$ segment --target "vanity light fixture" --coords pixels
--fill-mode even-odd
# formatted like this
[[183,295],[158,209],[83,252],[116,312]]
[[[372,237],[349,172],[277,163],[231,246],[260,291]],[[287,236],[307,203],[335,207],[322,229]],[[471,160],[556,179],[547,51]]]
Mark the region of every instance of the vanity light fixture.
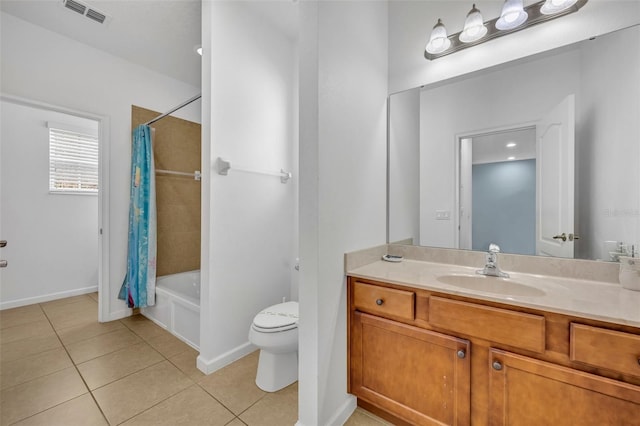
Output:
[[451,44],[451,40],[447,36],[446,29],[439,18],[438,21],[434,27],[431,33],[429,41],[425,49],[427,53],[438,54],[445,51],[449,48]]
[[459,40],[464,43],[470,43],[478,40],[485,36],[488,30],[484,23],[480,11],[477,9],[475,4],[473,4],[472,8],[466,17],[463,31],[459,34]]
[[528,6],[524,7],[523,0],[505,0],[500,17],[484,22],[481,14],[474,3],[465,20],[463,30],[449,36],[440,18],[438,20],[432,31],[425,49],[424,55],[426,59],[433,60],[472,46],[545,22],[576,12],[586,4],[588,0],[542,0]]
[[553,14],[558,13],[574,5],[578,0],[546,0],[543,6],[541,7],[540,11],[542,14],[549,15]]
[[495,26],[498,30],[512,30],[524,24],[528,17],[527,11],[525,13],[523,0],[505,0],[505,2],[502,9],[500,18],[496,21]]

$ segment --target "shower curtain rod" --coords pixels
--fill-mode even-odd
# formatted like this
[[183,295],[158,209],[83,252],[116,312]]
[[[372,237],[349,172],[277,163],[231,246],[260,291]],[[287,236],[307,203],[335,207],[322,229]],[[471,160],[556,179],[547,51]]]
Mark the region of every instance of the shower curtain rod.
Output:
[[198,94],[177,106],[166,112],[147,122],[143,124],[145,125],[149,125],[171,114],[176,111],[197,100],[201,98],[201,94]]

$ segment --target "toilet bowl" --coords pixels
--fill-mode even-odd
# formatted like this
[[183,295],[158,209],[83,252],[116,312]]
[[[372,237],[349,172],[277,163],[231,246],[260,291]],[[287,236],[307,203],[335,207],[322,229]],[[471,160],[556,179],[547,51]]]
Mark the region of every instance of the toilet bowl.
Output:
[[283,388],[296,381],[298,377],[298,302],[286,302],[268,307],[256,315],[250,328],[249,335],[249,341],[260,349],[258,367],[256,377],[256,385],[261,389],[268,392],[274,392]]

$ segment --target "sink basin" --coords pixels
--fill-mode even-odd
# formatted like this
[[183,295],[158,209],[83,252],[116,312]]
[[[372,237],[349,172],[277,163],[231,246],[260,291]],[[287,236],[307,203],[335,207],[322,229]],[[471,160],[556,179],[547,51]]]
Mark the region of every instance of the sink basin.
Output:
[[546,293],[540,289],[519,283],[508,278],[493,277],[482,275],[472,275],[455,274],[451,275],[446,275],[436,278],[442,283],[458,287],[497,294],[512,296],[544,296]]

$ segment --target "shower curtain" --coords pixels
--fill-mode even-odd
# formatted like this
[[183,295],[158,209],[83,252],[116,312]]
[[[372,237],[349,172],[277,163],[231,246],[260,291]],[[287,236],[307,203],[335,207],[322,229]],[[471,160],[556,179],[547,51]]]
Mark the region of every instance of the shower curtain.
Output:
[[119,298],[125,300],[130,308],[150,306],[155,305],[156,257],[156,201],[154,161],[153,157],[151,128],[147,125],[141,125],[133,130],[129,216],[127,272],[119,294]]

